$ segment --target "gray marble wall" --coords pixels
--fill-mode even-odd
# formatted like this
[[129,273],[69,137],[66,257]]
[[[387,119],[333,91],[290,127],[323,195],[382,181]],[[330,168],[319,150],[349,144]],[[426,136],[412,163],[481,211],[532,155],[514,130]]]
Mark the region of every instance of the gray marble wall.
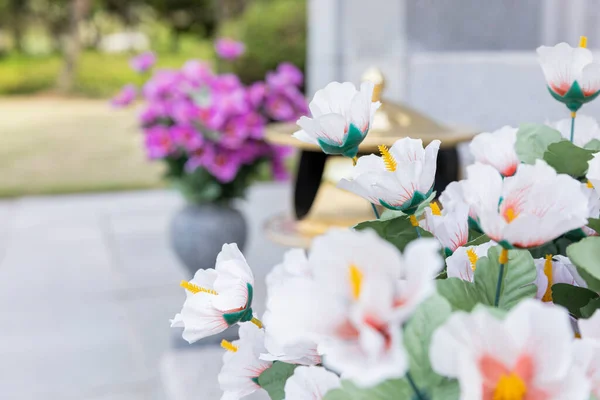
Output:
[[[580,35],[587,35],[590,48],[600,48],[600,1],[593,0],[309,0],[309,51],[308,74],[309,91],[315,91],[333,80],[347,80],[358,82],[363,71],[372,64],[382,69],[388,81],[385,97],[407,103],[445,122],[471,126],[483,130],[494,129],[503,125],[559,119],[568,116],[566,109],[551,99],[547,92],[541,71],[536,61],[535,48],[542,44],[551,45],[561,41],[577,44]],[[581,111],[600,118],[600,103],[586,106]]]

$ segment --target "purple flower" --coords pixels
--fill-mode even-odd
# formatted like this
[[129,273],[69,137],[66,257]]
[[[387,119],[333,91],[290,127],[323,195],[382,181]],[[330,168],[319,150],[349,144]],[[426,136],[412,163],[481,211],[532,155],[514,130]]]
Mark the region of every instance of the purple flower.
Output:
[[148,157],[151,159],[157,159],[164,158],[173,153],[176,149],[168,127],[160,125],[156,125],[145,130],[145,143]]
[[147,126],[152,125],[158,122],[158,120],[168,118],[170,114],[169,109],[169,104],[164,102],[158,101],[155,101],[148,103],[147,107],[140,113],[140,119],[143,126]]
[[146,52],[134,57],[130,61],[130,66],[135,72],[142,73],[146,72],[153,67],[156,62],[156,55],[152,52]]
[[297,119],[297,113],[293,103],[291,102],[289,98],[282,93],[276,93],[276,94],[268,96],[265,104],[265,108],[268,114],[274,119],[280,121],[289,121]]
[[219,141],[219,144],[224,147],[230,149],[238,149],[243,145],[249,134],[247,125],[246,120],[244,116],[240,116],[229,119],[226,123],[223,128],[222,135]]
[[280,89],[290,85],[298,87],[302,85],[304,78],[303,74],[297,67],[290,63],[285,62],[280,64],[275,72],[268,72],[267,75],[266,81],[269,86],[276,89]]
[[256,112],[249,112],[243,117],[248,133],[249,137],[256,139],[262,139],[264,135],[264,129],[266,124],[266,120],[263,116]]
[[295,86],[289,86],[282,89],[268,91],[265,106],[265,110],[270,117],[278,121],[294,121],[308,112],[308,106],[302,93]]
[[137,90],[136,86],[132,84],[128,84],[123,87],[120,91],[111,101],[112,106],[117,108],[121,108],[129,105],[136,99],[137,95]]
[[183,75],[188,82],[192,87],[197,87],[210,82],[210,81],[214,76],[212,71],[210,67],[207,63],[197,60],[191,60],[186,62],[183,66],[181,70]]
[[223,59],[230,60],[234,60],[240,56],[245,52],[245,45],[241,42],[236,41],[232,39],[226,38],[221,38],[216,40],[215,45],[215,49],[219,57]]
[[176,145],[181,147],[187,152],[193,152],[201,148],[204,143],[204,139],[201,133],[194,128],[193,126],[189,125],[175,125],[170,128],[170,136],[173,140]]
[[271,163],[273,178],[279,181],[287,180],[289,177],[289,173],[286,164],[286,160],[293,151],[293,149],[289,147],[283,146],[271,146],[272,152],[272,158]]
[[239,152],[217,147],[211,159],[206,159],[204,166],[208,172],[209,172],[218,180],[222,183],[228,183],[234,180],[241,165]]
[[247,90],[247,95],[248,101],[253,108],[259,108],[264,100],[266,93],[266,86],[264,82],[256,82],[250,86]]
[[166,101],[174,99],[183,98],[188,95],[182,90],[181,85],[183,80],[183,76],[179,71],[173,70],[160,70],[155,73],[151,79],[147,81],[143,88],[144,97],[149,100],[162,100]]
[[206,143],[201,147],[196,149],[190,152],[188,156],[189,158],[185,166],[185,170],[188,172],[192,172],[200,167],[204,167],[208,164],[214,159],[215,155],[215,146],[210,143]]
[[200,113],[200,109],[195,104],[188,100],[181,100],[173,102],[170,112],[171,117],[177,124],[188,125],[195,121],[197,121]]

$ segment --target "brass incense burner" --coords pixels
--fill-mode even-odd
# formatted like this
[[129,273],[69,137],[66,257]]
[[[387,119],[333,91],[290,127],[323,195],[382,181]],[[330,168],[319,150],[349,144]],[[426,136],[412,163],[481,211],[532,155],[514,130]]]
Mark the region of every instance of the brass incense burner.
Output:
[[[295,123],[274,123],[267,127],[266,140],[274,144],[293,146],[301,151],[294,191],[294,210],[295,216],[279,215],[272,217],[266,224],[266,233],[270,239],[282,245],[294,247],[309,247],[312,238],[323,233],[333,227],[348,228],[360,222],[374,218],[370,204],[360,197],[337,188],[336,184],[343,177],[349,175],[349,171],[352,167],[352,161],[348,158],[325,155],[318,146],[296,140],[291,135],[299,129]],[[447,184],[459,178],[459,161],[456,146],[462,142],[469,141],[477,132],[472,130],[454,129],[443,125],[422,114],[403,105],[382,100],[382,105],[375,115],[371,129],[359,148],[361,155],[378,152],[378,145],[384,144],[390,146],[403,137],[420,138],[425,146],[435,139],[441,140],[441,147],[438,156],[435,190],[440,193]],[[363,80],[372,81],[375,85],[373,100],[378,101],[385,88],[385,79],[379,70],[371,68],[363,76]]]

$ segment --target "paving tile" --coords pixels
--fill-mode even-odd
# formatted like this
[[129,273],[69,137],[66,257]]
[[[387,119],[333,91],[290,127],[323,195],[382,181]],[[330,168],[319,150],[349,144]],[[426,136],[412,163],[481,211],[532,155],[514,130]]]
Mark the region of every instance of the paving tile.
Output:
[[18,396],[51,393],[61,394],[67,397],[76,393],[89,391],[97,387],[143,381],[148,378],[141,360],[141,351],[128,325],[126,314],[117,303],[106,301],[92,301],[86,302],[68,301],[62,302],[55,299],[37,303],[35,307],[26,303],[16,303],[11,309],[4,305],[0,311],[0,317],[2,329],[0,344],[0,383],[3,393]]
[[161,295],[157,295],[128,299],[121,302],[124,308],[135,335],[139,340],[140,344],[143,348],[143,361],[152,378],[158,377],[159,373],[159,362],[164,353],[170,349],[173,341],[174,331],[170,326],[169,320],[173,318],[175,314],[179,312],[185,299],[185,294],[181,288],[175,286]]
[[111,235],[111,247],[120,279],[119,285],[120,289],[143,290],[148,287],[165,286],[179,286],[180,281],[186,278],[185,272],[180,266],[168,243],[168,239],[163,231],[135,234]]

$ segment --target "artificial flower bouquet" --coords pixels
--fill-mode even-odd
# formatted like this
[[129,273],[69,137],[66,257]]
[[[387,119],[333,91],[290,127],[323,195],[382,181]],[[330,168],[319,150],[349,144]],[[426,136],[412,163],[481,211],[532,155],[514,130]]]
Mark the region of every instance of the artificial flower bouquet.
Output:
[[[303,83],[303,73],[290,63],[280,64],[276,71],[268,73],[264,82],[256,82],[248,86],[242,84],[236,75],[214,73],[207,63],[193,60],[188,62],[180,70],[157,70],[142,87],[141,94],[145,104],[139,118],[143,132],[146,151],[149,159],[165,161],[167,168],[167,177],[179,188],[189,201],[196,203],[227,201],[243,195],[247,187],[260,175],[266,165],[270,164],[273,177],[277,179],[286,179],[285,157],[290,153],[288,148],[268,144],[264,139],[265,125],[272,121],[293,121],[307,112],[307,105],[300,88]],[[231,61],[243,53],[243,44],[229,40],[221,39],[216,44],[217,56]],[[138,90],[134,84],[126,85],[112,101],[115,106],[127,106],[136,99]],[[157,59],[152,53],[145,53],[131,60],[131,67],[140,73],[148,73]]]
[[575,115],[581,105],[599,95],[600,71],[585,43],[575,49],[563,43],[537,49],[551,94],[572,112],[570,120],[544,125],[526,124],[476,136],[469,146],[477,162],[468,167],[468,179],[450,184],[436,201],[433,189],[439,140],[423,146],[422,141],[404,137],[390,148],[380,147],[381,154],[357,157],[358,147],[368,131],[378,104],[371,101],[373,85],[365,82],[358,91],[351,83],[332,83],[316,94],[310,106],[313,118],[301,117],[296,138],[319,145],[327,153],[347,156],[355,162],[351,175],[338,184],[386,211],[348,230],[333,230],[314,240],[309,253],[291,249],[267,277],[268,306],[260,319],[251,309],[255,283],[251,269],[235,244],[225,244],[214,269],[198,271],[190,282],[182,282],[188,297],[171,325],[183,328],[183,338],[192,342],[240,324],[239,340],[224,343],[224,364],[218,379],[226,399],[239,399],[257,390],[266,390],[272,399],[381,400],[385,399],[454,400],[577,400],[600,399],[600,221],[600,130],[594,120]]

